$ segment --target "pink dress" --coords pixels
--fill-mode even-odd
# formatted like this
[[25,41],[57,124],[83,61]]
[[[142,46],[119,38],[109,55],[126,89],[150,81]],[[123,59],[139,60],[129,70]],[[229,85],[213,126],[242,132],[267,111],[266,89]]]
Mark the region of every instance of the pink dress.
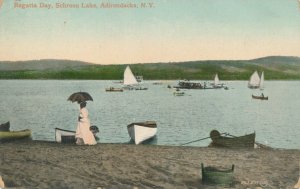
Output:
[[84,143],[85,144],[89,145],[93,145],[97,144],[97,143],[93,134],[90,130],[90,121],[88,117],[88,111],[85,107],[81,109],[80,110],[80,116],[81,118],[79,122],[78,123],[77,130],[76,128],[76,133],[75,137],[78,138],[82,138]]

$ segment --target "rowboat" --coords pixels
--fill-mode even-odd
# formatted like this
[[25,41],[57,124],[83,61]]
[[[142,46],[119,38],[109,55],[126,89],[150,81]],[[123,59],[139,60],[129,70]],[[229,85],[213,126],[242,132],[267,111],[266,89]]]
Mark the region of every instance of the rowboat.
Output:
[[10,129],[10,122],[6,122],[6,123],[0,125],[0,131],[9,131]]
[[133,89],[138,90],[148,90],[148,88],[144,87],[136,87]]
[[14,131],[1,131],[0,134],[0,141],[14,140],[21,139],[30,138],[31,136],[31,130],[27,129],[26,130]]
[[[210,133],[210,137],[212,140],[211,146],[215,147],[219,147],[236,148],[254,148],[255,140],[255,133],[250,134],[238,137],[233,137],[235,136],[230,135],[230,137],[226,136],[221,136],[221,134],[216,130],[212,130]],[[227,135],[229,135],[228,133]]]
[[105,91],[108,92],[123,92],[123,89],[122,88],[118,88],[110,87],[111,88],[106,88]]
[[260,96],[258,96],[252,95],[253,100],[254,99],[267,100],[268,100],[268,97]]
[[[76,139],[75,136],[76,132],[74,131],[68,130],[57,128],[55,128],[55,141],[59,143],[76,143]],[[93,134],[97,142],[99,139],[96,135],[96,133],[99,133],[99,131],[98,127],[93,125],[94,126],[90,126],[90,130]]]
[[173,95],[176,96],[184,96],[185,93],[184,92],[180,92],[177,91],[173,92]]
[[74,131],[66,130],[58,128],[55,128],[55,141],[59,143],[74,143],[74,145],[76,141],[75,138],[75,134],[76,132]]
[[204,167],[203,163],[201,163],[202,181],[202,183],[210,185],[216,185],[226,187],[230,187],[233,183],[233,179],[234,165],[229,169],[219,168],[208,166],[209,167]]
[[145,121],[147,122],[132,123],[127,126],[128,133],[131,138],[135,143],[135,144],[139,144],[147,140],[149,140],[156,136],[157,130],[157,126],[156,122],[152,121]]

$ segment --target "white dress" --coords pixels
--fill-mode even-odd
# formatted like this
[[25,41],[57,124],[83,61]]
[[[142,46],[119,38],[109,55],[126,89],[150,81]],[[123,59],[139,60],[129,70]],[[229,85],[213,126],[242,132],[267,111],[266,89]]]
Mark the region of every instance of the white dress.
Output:
[[91,145],[95,145],[97,143],[93,134],[90,130],[90,121],[88,117],[88,111],[85,107],[81,109],[80,110],[80,115],[79,115],[81,118],[79,122],[78,120],[78,125],[76,130],[76,134],[75,137],[78,138],[82,138],[85,145],[86,144]]

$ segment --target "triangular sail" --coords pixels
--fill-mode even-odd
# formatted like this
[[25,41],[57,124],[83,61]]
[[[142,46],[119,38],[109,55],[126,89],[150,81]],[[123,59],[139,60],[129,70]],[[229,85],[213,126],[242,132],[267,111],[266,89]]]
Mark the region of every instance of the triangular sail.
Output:
[[262,89],[264,86],[264,73],[263,71],[261,75],[259,87]]
[[260,82],[260,78],[257,71],[255,71],[251,76],[249,82],[249,87],[259,87]]
[[129,66],[127,66],[124,72],[124,79],[123,84],[126,85],[133,85],[138,84],[138,83]]
[[216,74],[214,80],[214,85],[216,86],[220,84],[220,80],[219,79],[218,74]]

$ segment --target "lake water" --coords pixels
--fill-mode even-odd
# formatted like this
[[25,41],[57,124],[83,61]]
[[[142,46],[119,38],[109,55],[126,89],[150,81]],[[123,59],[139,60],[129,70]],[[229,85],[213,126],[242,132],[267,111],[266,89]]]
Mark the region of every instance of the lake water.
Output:
[[[87,107],[92,125],[97,125],[100,130],[100,143],[125,143],[129,141],[127,130],[127,125],[133,122],[152,120],[156,121],[158,125],[158,131],[156,145],[177,145],[209,136],[210,130],[215,129],[237,136],[256,132],[256,141],[278,148],[300,149],[300,81],[265,81],[264,95],[269,97],[268,101],[255,100],[251,98],[251,94],[261,94],[261,90],[252,90],[247,88],[247,81],[226,81],[229,90],[220,89],[208,90],[185,90],[186,96],[173,96],[173,91],[167,88],[168,84],[175,85],[177,81],[170,81],[162,85],[152,85],[153,81],[146,81],[144,85],[149,89],[144,91],[105,92],[105,88],[112,86],[119,87],[112,81],[38,80],[0,80],[1,91],[0,96],[0,123],[10,121],[12,130],[18,130],[28,128],[32,130],[33,139],[55,141],[54,130],[57,127],[70,130],[75,130],[77,125],[77,118],[79,110],[78,104],[66,101],[70,94],[80,91],[86,91],[92,95],[94,102],[88,102]],[[206,146],[210,143],[210,139],[189,144],[189,146]]]

